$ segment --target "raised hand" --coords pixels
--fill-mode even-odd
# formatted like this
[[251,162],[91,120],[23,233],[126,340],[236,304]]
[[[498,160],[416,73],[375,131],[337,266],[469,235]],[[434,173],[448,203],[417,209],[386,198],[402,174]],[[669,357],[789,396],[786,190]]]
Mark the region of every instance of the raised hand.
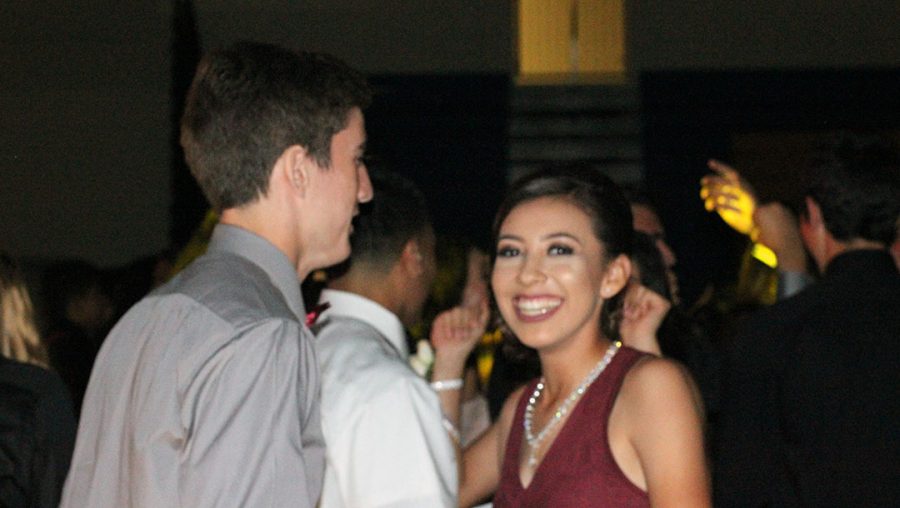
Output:
[[662,322],[672,305],[669,300],[639,283],[632,281],[626,291],[623,316],[619,331],[624,344],[644,352],[661,355],[661,350],[657,338],[657,332]]
[[755,242],[758,232],[753,217],[757,203],[755,192],[751,185],[732,167],[720,161],[712,159],[708,161],[708,166],[715,174],[704,176],[701,180],[701,187],[700,196],[707,211],[716,211],[728,225],[740,233],[750,236]]
[[467,274],[466,282],[462,294],[462,300],[461,305],[465,307],[479,307],[488,301],[487,269],[489,261],[488,255],[476,248],[472,248],[468,253]]
[[[484,333],[489,314],[489,309],[486,300],[479,305],[459,306],[440,313],[433,322],[430,339],[435,351],[435,359],[432,371],[432,385],[438,392],[444,417],[451,427],[448,431],[453,441],[459,446],[460,436],[458,431],[460,414],[461,390],[466,359]],[[438,388],[434,382],[453,383],[452,388]]]
[[484,334],[488,319],[489,311],[487,301],[482,301],[475,305],[454,307],[439,314],[432,324],[430,339],[435,352],[435,362],[433,372],[433,379],[440,379],[444,375],[458,378],[467,357]]

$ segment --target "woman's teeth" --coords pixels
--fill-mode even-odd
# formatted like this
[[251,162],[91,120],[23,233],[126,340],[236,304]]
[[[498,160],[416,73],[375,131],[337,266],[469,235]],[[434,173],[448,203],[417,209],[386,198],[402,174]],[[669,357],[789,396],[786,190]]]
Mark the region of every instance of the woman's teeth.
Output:
[[562,302],[561,299],[555,298],[537,298],[531,299],[517,298],[515,303],[516,307],[520,313],[526,316],[538,316],[546,314],[560,306]]

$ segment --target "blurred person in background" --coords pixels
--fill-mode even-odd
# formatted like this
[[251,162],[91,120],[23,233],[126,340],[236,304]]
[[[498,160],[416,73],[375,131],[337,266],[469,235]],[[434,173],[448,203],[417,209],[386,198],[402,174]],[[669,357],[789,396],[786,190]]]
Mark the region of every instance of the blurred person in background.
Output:
[[456,507],[457,503],[460,412],[463,375],[467,357],[483,333],[489,311],[486,296],[439,313],[429,328],[435,356],[429,379],[425,379],[410,366],[406,331],[419,324],[436,275],[435,237],[423,195],[409,180],[392,173],[372,173],[375,195],[355,219],[350,261],[336,268],[319,298],[322,306],[328,305],[313,328],[322,376],[322,422],[326,445],[326,469],[321,508],[400,506]]
[[69,466],[75,437],[75,421],[71,400],[65,385],[56,373],[48,369],[47,354],[37,330],[31,298],[18,266],[8,255],[0,253],[0,358],[0,507],[56,507]]
[[101,270],[85,260],[71,259],[52,263],[43,270],[41,287],[46,341],[50,364],[60,375],[69,388],[77,415],[80,415],[82,403],[96,355],[109,328],[115,311],[113,302],[106,291]]
[[829,148],[815,159],[808,170],[799,224],[800,238],[822,277],[794,295],[756,312],[741,327],[726,352],[721,414],[713,447],[717,507],[763,506],[843,506],[866,507],[896,506],[900,500],[900,467],[896,457],[900,456],[900,385],[897,381],[897,359],[900,353],[900,274],[887,248],[896,240],[900,203],[900,160],[894,145],[869,136],[845,135],[829,143]]

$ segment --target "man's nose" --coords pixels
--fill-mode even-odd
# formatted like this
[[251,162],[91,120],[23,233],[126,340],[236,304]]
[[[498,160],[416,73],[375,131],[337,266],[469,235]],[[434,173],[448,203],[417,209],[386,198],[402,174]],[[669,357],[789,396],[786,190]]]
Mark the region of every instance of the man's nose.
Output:
[[374,193],[371,181],[369,177],[367,169],[365,165],[364,165],[359,168],[358,175],[358,193],[357,197],[359,203],[365,203],[371,200]]

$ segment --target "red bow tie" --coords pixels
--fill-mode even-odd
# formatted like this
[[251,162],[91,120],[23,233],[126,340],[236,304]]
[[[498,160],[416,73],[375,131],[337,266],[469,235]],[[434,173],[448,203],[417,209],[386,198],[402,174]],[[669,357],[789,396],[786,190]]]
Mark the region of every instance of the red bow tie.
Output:
[[306,326],[310,327],[315,324],[315,323],[322,313],[327,310],[330,306],[330,302],[323,302],[319,304],[314,306],[306,315]]

